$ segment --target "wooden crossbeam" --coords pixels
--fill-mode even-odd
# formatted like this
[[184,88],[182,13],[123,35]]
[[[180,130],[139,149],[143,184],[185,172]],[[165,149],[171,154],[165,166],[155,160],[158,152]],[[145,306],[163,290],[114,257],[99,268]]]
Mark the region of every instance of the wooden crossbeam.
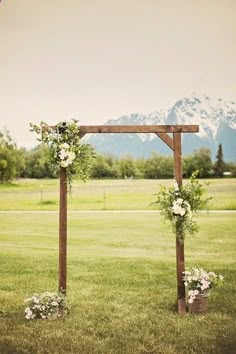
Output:
[[199,125],[91,125],[85,126],[80,126],[80,131],[81,137],[88,133],[188,133],[194,133],[199,132]]

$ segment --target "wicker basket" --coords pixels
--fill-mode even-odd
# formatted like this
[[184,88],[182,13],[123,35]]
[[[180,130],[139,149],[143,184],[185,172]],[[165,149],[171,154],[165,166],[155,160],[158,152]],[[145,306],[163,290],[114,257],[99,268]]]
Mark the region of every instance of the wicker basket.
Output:
[[198,294],[193,301],[193,303],[188,303],[188,312],[190,313],[199,314],[203,314],[207,312],[208,310],[208,294]]

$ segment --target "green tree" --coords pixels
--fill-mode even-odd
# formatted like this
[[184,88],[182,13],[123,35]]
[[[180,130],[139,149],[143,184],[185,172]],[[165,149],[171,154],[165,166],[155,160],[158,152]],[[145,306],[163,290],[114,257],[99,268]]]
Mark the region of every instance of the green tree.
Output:
[[140,158],[135,161],[136,169],[136,176],[139,178],[144,178],[145,170],[146,159],[144,158]]
[[118,173],[118,168],[116,162],[116,160],[110,156],[96,155],[96,159],[93,160],[90,173],[92,178],[114,178],[118,177],[119,171]]
[[33,178],[52,178],[56,177],[56,174],[55,169],[49,161],[49,147],[43,144],[38,145],[38,146],[31,150],[26,152],[25,155],[25,168],[22,174],[22,177]]
[[162,157],[158,154],[157,153],[153,153],[151,157],[146,160],[145,165],[144,174],[144,178],[152,179],[156,179],[160,177],[161,171],[160,164],[161,166],[161,161]]
[[120,165],[119,163],[120,169],[120,174],[122,178],[131,177],[135,177],[136,175],[136,169],[135,162],[132,157],[128,155],[120,159]]
[[159,178],[173,178],[173,159],[172,157],[159,155],[158,153],[153,153],[151,157],[147,159],[145,163],[144,174],[144,178],[156,179]]
[[200,148],[200,149],[196,151],[192,154],[187,156],[183,159],[183,172],[184,176],[189,177],[194,173],[194,171],[198,170],[198,176],[201,178],[205,177],[209,177],[211,175],[212,167],[211,153],[210,149],[206,148]]
[[1,183],[13,181],[11,180],[19,175],[24,166],[24,160],[23,156],[22,151],[18,150],[16,145],[13,141],[8,131],[7,130],[3,132],[0,132],[0,181]]
[[232,177],[236,177],[236,163],[234,162],[229,162],[224,165],[226,165],[225,169],[230,172]]
[[222,144],[219,144],[217,154],[216,156],[216,160],[213,167],[214,175],[214,176],[218,177],[222,177],[224,172],[225,172],[225,168],[226,166],[223,157],[223,151]]

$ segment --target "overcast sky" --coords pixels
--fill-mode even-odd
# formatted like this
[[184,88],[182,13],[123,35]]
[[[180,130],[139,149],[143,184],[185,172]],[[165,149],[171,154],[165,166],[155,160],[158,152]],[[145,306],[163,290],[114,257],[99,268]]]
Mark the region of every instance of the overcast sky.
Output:
[[6,126],[20,147],[36,145],[36,136],[29,132],[29,122],[38,123],[43,120],[50,124],[73,118],[79,119],[80,124],[102,124],[109,119],[132,113],[149,113],[162,108],[167,109],[179,99],[196,91],[217,98],[236,101],[236,0],[38,0],[1,0],[0,8],[0,129]]

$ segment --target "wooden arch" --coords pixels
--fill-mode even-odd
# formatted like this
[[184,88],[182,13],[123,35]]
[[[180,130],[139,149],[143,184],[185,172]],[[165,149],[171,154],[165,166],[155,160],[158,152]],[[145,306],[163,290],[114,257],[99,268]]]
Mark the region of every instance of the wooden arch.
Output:
[[[80,126],[80,133],[79,131],[80,138],[89,133],[155,133],[160,138],[173,150],[174,162],[174,175],[179,186],[182,186],[182,170],[181,147],[181,133],[194,133],[199,131],[199,125],[105,125],[99,126]],[[59,222],[59,291],[66,293],[67,281],[67,185],[66,172],[64,168],[61,168],[60,173],[60,199]],[[182,274],[185,270],[184,249],[184,242],[181,243],[177,237],[176,240],[176,260],[177,282],[177,292],[178,312],[183,315],[186,311],[185,288],[182,278]],[[172,137],[167,134],[172,132]]]

